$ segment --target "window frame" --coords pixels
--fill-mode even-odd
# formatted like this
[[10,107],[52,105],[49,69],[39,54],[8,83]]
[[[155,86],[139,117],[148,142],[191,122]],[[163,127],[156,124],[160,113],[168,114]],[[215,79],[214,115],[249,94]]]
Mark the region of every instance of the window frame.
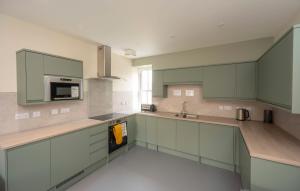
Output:
[[[138,101],[140,106],[142,103],[142,92],[146,92],[149,93],[150,91],[151,95],[150,103],[147,101],[148,103],[147,104],[152,104],[152,88],[151,86],[151,90],[143,90],[142,87],[142,72],[145,71],[151,71],[151,75],[152,73],[152,67],[150,66],[145,66],[147,67],[142,67],[138,69]],[[151,77],[152,79],[152,76]],[[152,82],[151,83],[152,85]]]

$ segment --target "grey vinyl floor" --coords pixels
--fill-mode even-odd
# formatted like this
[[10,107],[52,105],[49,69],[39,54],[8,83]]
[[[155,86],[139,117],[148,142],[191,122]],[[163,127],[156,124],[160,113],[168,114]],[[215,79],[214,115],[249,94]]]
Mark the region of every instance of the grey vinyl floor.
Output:
[[67,191],[240,191],[240,180],[239,176],[232,172],[200,164],[196,162],[157,152],[148,150],[140,147],[134,147],[134,148],[111,162],[71,187]]

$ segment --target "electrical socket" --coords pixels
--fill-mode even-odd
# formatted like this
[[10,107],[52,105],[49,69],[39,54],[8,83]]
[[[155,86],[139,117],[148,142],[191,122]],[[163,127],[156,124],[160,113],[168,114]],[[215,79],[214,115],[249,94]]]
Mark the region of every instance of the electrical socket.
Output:
[[70,112],[70,108],[61,108],[60,111],[61,114],[68,113]]
[[232,109],[232,106],[224,106],[224,110],[229,111],[233,110]]
[[15,120],[26,119],[28,119],[30,117],[29,114],[30,113],[16,113],[15,116]]
[[32,118],[37,118],[41,116],[41,112],[39,111],[34,111],[36,112],[32,112]]
[[220,110],[224,110],[224,107],[221,105],[219,105],[218,108]]
[[59,112],[58,109],[52,109],[51,111],[51,115],[58,115]]

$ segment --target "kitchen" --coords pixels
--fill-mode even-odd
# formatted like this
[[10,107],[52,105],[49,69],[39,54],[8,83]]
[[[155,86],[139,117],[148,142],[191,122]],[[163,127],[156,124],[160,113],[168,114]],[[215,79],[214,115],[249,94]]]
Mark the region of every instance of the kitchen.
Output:
[[[274,191],[300,191],[300,120],[299,57],[297,52],[300,45],[300,5],[297,0],[279,1],[270,0],[248,2],[232,0],[232,5],[218,1],[175,1],[171,4],[163,1],[106,1],[92,2],[33,0],[28,1],[2,0],[0,4],[1,73],[0,78],[0,191],[85,190],[204,190],[208,191],[231,190]],[[187,14],[183,9],[189,10]]]

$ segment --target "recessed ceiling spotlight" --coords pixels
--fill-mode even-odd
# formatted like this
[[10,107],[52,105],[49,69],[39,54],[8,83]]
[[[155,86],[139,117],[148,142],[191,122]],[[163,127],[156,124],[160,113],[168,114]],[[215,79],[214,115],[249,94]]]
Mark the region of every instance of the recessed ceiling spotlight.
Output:
[[170,35],[169,37],[170,39],[174,39],[175,37],[175,35]]
[[217,25],[217,27],[222,28],[226,25],[225,24],[224,22],[219,22]]
[[125,49],[124,52],[125,56],[136,56],[136,51],[132,49]]

